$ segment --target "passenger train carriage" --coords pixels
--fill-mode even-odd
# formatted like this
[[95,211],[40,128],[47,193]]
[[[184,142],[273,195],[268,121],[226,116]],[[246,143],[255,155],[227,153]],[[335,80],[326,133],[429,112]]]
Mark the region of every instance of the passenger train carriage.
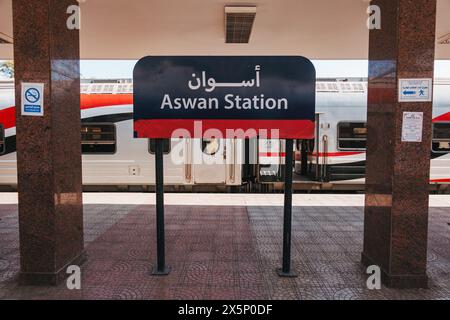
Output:
[[[154,140],[133,139],[133,114],[132,80],[81,80],[81,111],[82,125],[81,129],[83,161],[83,183],[87,189],[117,188],[121,189],[148,188],[154,183]],[[367,83],[364,79],[317,79],[316,140],[296,142],[295,184],[298,188],[311,189],[358,189],[364,186],[366,135]],[[246,140],[186,139],[181,142],[185,163],[174,164],[170,158],[175,145],[180,146],[180,141],[165,140],[165,183],[175,190],[213,190],[231,188],[239,190],[268,190],[282,186],[284,167],[284,142],[276,140]],[[434,88],[433,123],[433,142],[430,147],[431,157],[431,184],[444,190],[450,182],[450,79],[436,79]],[[14,188],[17,182],[16,162],[14,85],[12,81],[0,81],[0,186]],[[199,155],[203,157],[230,157],[224,164],[202,164],[192,163],[192,158]]]

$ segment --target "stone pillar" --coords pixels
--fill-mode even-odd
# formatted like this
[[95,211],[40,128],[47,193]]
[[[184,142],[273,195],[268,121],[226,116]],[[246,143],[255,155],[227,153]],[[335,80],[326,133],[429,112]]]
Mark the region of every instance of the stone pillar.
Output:
[[[381,10],[381,30],[370,30],[368,109],[368,138],[366,180],[366,196],[364,230],[364,250],[361,258],[365,265],[378,265],[382,271],[382,280],[387,286],[400,288],[427,287],[427,243],[430,158],[432,119],[432,102],[399,102],[398,92],[399,78],[433,78],[435,45],[436,0],[374,0],[370,5],[378,5]],[[424,112],[422,142],[402,142],[402,132],[403,112]]]
[[[14,51],[16,96],[17,160],[18,175],[21,282],[27,284],[55,284],[66,275],[66,266],[81,263],[83,256],[83,225],[80,124],[79,30],[67,30],[66,21],[69,16],[66,12],[69,5],[78,4],[74,0],[13,0]],[[44,117],[21,116],[21,82],[44,83]]]

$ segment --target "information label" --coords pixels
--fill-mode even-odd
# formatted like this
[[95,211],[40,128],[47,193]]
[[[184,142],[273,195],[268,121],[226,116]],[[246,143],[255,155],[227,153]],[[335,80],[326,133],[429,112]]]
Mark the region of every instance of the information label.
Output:
[[427,102],[432,101],[432,88],[433,82],[431,78],[430,79],[426,78],[427,79],[399,79],[399,102]]
[[403,116],[402,131],[402,142],[422,142],[423,130],[423,112],[404,112]]

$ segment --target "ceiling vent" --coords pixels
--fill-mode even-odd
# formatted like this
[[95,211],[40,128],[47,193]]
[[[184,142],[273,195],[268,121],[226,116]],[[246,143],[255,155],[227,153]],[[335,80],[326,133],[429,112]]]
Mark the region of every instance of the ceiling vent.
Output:
[[248,43],[249,41],[256,14],[256,7],[241,7],[237,6],[233,7],[227,6],[225,9],[225,21],[226,43]]

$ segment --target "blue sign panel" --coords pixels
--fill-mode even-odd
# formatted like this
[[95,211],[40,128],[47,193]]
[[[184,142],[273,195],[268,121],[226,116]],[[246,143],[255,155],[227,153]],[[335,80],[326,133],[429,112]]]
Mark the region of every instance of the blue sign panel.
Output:
[[[314,134],[315,96],[315,86],[316,76],[314,66],[307,58],[292,56],[251,56],[241,57],[233,56],[195,57],[191,56],[143,57],[134,68],[134,128],[137,138],[170,138],[176,129],[185,129],[195,137],[210,129],[216,129],[224,133],[229,129],[256,130],[278,130],[280,138],[312,138]],[[196,122],[201,124],[200,131],[196,130]]]

